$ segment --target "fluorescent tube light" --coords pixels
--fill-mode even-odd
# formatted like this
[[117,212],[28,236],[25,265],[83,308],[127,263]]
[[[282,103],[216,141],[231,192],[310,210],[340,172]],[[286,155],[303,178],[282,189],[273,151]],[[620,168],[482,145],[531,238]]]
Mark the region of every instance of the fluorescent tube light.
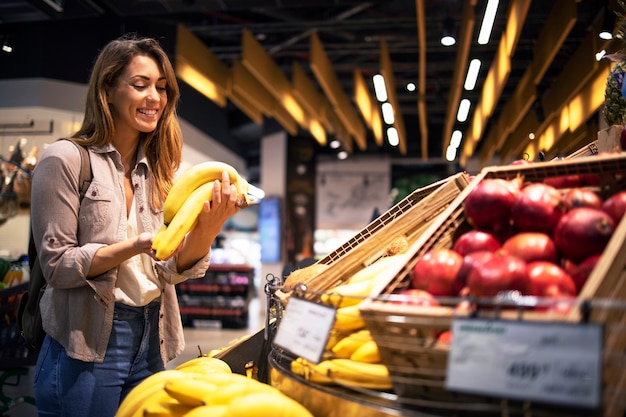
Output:
[[450,162],[454,161],[455,157],[456,159],[456,154],[457,148],[450,146],[449,145],[446,151],[446,160]]
[[460,102],[457,116],[457,120],[460,122],[465,122],[467,119],[469,112],[471,104],[469,99],[464,99]]
[[384,122],[389,125],[392,125],[395,121],[393,109],[393,108],[391,104],[392,103],[386,102],[382,104],[382,113]]
[[387,101],[387,93],[386,88],[385,81],[384,77],[380,74],[373,75],[373,81],[375,92],[376,97],[379,102],[383,102]]
[[486,7],[478,38],[478,43],[481,45],[486,45],[489,41],[495,19],[496,14],[499,3],[499,0],[489,0]]
[[474,89],[475,87],[480,68],[482,62],[478,59],[473,59],[470,63],[468,69],[464,86],[465,90],[470,91]]
[[462,137],[462,132],[458,130],[456,130],[451,134],[450,146],[454,148],[458,148],[460,145]]
[[399,142],[399,136],[397,131],[395,127],[391,127],[387,129],[387,135],[388,143],[392,146],[398,146]]

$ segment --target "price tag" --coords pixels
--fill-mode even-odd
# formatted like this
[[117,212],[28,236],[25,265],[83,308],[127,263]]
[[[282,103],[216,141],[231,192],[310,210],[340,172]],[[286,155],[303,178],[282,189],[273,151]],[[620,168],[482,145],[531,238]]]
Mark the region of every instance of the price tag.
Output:
[[600,406],[602,357],[602,326],[595,324],[581,324],[525,322],[458,318],[454,320],[452,328],[453,337],[448,358],[446,382],[446,389],[516,399],[536,401],[578,407],[596,408]]
[[315,303],[292,296],[290,300],[278,327],[273,343],[296,355],[315,363],[319,363],[327,343],[329,335],[335,319],[336,309],[329,306]]

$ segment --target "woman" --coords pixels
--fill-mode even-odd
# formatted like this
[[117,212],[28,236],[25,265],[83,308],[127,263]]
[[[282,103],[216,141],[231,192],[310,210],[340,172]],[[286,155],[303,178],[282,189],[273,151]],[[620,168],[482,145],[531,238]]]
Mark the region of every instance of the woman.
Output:
[[66,140],[57,141],[46,149],[33,174],[31,215],[34,238],[48,287],[41,301],[41,310],[46,336],[35,367],[35,394],[39,416],[113,416],[122,400],[134,386],[153,373],[163,370],[166,363],[181,353],[184,347],[183,332],[174,285],[187,279],[202,277],[208,267],[210,247],[225,222],[238,211],[236,191],[225,174],[214,185],[213,201],[205,203],[196,225],[171,259],[156,260],[151,246],[154,235],[163,222],[162,205],[181,161],[182,137],[176,114],[179,92],[174,72],[166,54],[155,40],[128,36],[113,41],[104,47],[95,62],[88,88],[83,124],[71,140],[88,148],[93,179],[81,203],[78,192],[80,157],[78,147]]

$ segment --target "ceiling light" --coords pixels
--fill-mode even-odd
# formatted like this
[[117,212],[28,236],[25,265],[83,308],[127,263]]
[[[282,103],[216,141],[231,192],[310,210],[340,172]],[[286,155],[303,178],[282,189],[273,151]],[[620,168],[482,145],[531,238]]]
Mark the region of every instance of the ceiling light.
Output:
[[450,144],[451,147],[458,148],[460,145],[462,137],[462,133],[460,130],[456,130],[452,133],[451,137]]
[[601,28],[598,35],[600,39],[609,40],[613,39],[613,32],[615,25],[615,20],[616,16],[615,13],[606,6],[603,19]]
[[450,146],[449,145],[446,151],[446,160],[450,162],[454,161],[456,157],[456,154],[457,148]]
[[495,19],[496,14],[499,3],[499,0],[489,0],[486,7],[481,26],[478,38],[478,43],[481,45],[486,45],[489,41]]
[[347,159],[348,155],[349,154],[345,151],[341,151],[337,153],[337,158],[341,160]]
[[387,129],[387,137],[388,143],[392,146],[398,146],[399,142],[399,136],[397,131],[395,127],[391,127]]
[[470,62],[469,66],[464,86],[465,90],[470,91],[474,89],[476,84],[481,64],[481,61],[478,59],[474,59]]
[[413,82],[409,82],[408,84],[407,82],[406,88],[408,91],[412,92],[416,90],[416,86]]
[[382,104],[381,109],[382,107],[383,120],[384,120],[386,124],[391,125],[393,124],[395,120],[394,115],[393,106],[388,102]]
[[600,61],[606,54],[607,53],[605,49],[603,49],[595,54],[595,57],[596,61]]
[[465,122],[467,119],[469,112],[471,104],[469,99],[464,99],[460,102],[457,116],[457,120],[460,122]]
[[377,74],[373,76],[373,81],[375,92],[376,97],[379,102],[385,102],[387,99],[387,93],[386,88],[385,81],[384,77],[380,74]]
[[455,44],[456,40],[454,36],[454,20],[448,15],[443,22],[443,29],[442,36],[440,41],[442,45],[447,47]]
[[330,148],[333,149],[338,149],[341,145],[340,141],[335,139],[329,143]]
[[3,52],[8,53],[12,53],[13,51],[13,47],[9,44],[8,40],[5,39],[1,48]]

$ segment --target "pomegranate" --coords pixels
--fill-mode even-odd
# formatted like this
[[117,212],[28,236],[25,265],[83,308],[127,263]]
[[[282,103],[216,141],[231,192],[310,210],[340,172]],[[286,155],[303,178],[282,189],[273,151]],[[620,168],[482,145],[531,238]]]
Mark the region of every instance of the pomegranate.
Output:
[[539,232],[520,232],[505,241],[501,248],[508,253],[517,256],[523,259],[527,262],[531,262],[541,260],[549,261],[554,263],[558,262],[559,256],[553,239],[547,234]]
[[601,208],[602,204],[602,200],[599,195],[590,189],[579,187],[572,188],[565,192],[563,196],[563,203],[565,211],[568,211],[574,208],[581,207]]
[[454,244],[452,249],[462,256],[464,256],[472,252],[480,251],[484,250],[493,252],[501,247],[500,242],[491,234],[487,232],[478,230],[470,230],[460,236]]
[[428,251],[421,256],[413,267],[412,271],[411,288],[424,290],[435,296],[448,296],[455,295],[454,288],[456,277],[463,261],[463,257],[450,249],[441,248]]
[[517,291],[524,292],[528,286],[528,276],[526,268],[527,265],[525,261],[515,256],[504,253],[494,253],[490,258],[481,263],[479,267],[472,268],[468,275],[467,284],[470,294],[474,296],[485,297],[492,297],[501,292],[510,291]]
[[498,231],[506,229],[510,223],[510,212],[515,199],[519,192],[521,179],[510,180],[496,179],[483,179],[468,195],[464,203],[464,209],[466,217],[471,225],[478,229],[489,231]]
[[562,268],[552,262],[542,261],[536,261],[528,264],[527,269],[529,281],[526,293],[530,295],[546,297],[574,296],[577,294],[576,285],[572,277]]
[[455,294],[464,295],[465,290],[467,286],[467,279],[471,270],[476,267],[479,267],[482,263],[491,258],[495,252],[486,250],[488,251],[478,251],[469,253],[463,257],[463,261],[461,267],[458,272],[455,280],[454,289]]
[[440,304],[435,298],[432,294],[424,290],[410,288],[402,291],[399,294],[403,296],[399,302],[403,304],[408,304],[418,306],[439,306]]
[[626,191],[622,191],[606,199],[603,203],[601,208],[612,217],[616,226],[620,222],[626,212]]
[[576,264],[570,261],[566,261],[564,267],[565,271],[570,275],[576,284],[577,292],[579,292],[586,282],[589,276],[595,267],[598,261],[601,257],[601,254],[596,254],[590,256],[583,260],[580,264]]
[[585,185],[585,180],[583,176],[574,174],[572,175],[568,175],[551,177],[544,179],[544,183],[558,189],[567,188],[580,187]]
[[564,212],[562,204],[562,195],[560,191],[553,187],[542,183],[531,183],[523,188],[518,195],[511,209],[511,217],[514,227],[521,231],[534,231],[546,233],[551,235],[556,224]]
[[563,257],[577,263],[592,255],[601,253],[610,239],[615,229],[615,224],[611,216],[599,209],[582,207],[573,209],[567,213],[561,218],[556,227],[554,233],[554,240],[557,247]]
[[437,337],[437,342],[441,343],[450,344],[452,341],[452,334],[451,330],[443,330]]

